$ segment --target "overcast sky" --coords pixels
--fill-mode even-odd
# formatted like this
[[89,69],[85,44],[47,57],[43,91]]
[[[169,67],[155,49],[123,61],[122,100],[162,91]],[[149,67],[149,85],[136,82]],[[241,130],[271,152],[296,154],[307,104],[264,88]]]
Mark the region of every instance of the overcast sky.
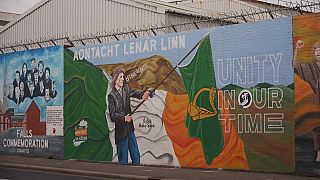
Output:
[[[29,9],[36,4],[42,0],[0,0],[0,11],[8,12],[17,13],[21,14]],[[278,0],[259,0],[262,1],[270,3],[278,3]],[[299,1],[301,0],[290,0],[293,2]],[[162,0],[165,1],[171,1],[169,0]],[[291,1],[289,0],[283,0],[286,1]]]

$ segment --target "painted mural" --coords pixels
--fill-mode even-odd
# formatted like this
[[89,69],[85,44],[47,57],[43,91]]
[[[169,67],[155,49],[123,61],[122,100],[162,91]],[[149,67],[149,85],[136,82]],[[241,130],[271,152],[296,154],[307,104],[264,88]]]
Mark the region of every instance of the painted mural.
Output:
[[236,25],[146,38],[73,48],[65,50],[64,107],[65,120],[64,124],[65,146],[64,155],[66,159],[81,159],[99,161],[110,161],[125,164],[163,165],[170,166],[198,168],[214,168],[235,169],[270,172],[294,172],[294,115],[292,111],[294,104],[292,53],[292,18],[286,18],[250,24]]
[[63,64],[63,46],[54,47],[30,50],[4,54],[0,56],[0,63],[1,73],[0,84],[1,104],[0,139],[1,143],[0,150],[0,154],[13,154],[33,156],[63,158],[63,91],[64,93],[63,80],[64,73]]
[[293,47],[295,48],[293,61],[295,86],[294,85],[295,93],[295,108],[296,106],[295,123],[296,161],[296,173],[302,175],[320,175],[320,27],[319,23],[320,19],[319,13],[318,14],[310,15],[294,17],[293,22]]

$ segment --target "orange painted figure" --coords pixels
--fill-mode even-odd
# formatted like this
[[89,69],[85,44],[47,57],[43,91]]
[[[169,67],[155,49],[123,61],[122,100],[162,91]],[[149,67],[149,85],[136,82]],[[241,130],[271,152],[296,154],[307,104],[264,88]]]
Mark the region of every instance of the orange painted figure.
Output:
[[[304,81],[306,82],[305,87],[311,87],[313,92],[315,102],[314,106],[317,106],[320,102],[320,42],[315,43],[312,50],[313,60],[311,63],[300,63],[298,58],[299,56],[298,54],[300,49],[304,47],[304,43],[302,40],[298,40],[296,43],[293,60],[293,65],[295,73],[300,78]],[[320,127],[319,125],[317,126],[313,126],[314,129],[312,131],[314,146],[314,150],[317,151],[317,155],[316,162],[320,162]]]

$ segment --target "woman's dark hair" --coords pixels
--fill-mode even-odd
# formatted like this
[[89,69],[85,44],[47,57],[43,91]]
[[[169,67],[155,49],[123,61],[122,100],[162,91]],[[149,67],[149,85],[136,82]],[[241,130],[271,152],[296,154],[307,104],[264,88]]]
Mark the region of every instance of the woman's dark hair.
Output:
[[49,73],[50,76],[50,68],[48,67],[46,67],[44,72],[48,71]]
[[26,73],[28,70],[28,68],[26,63],[23,63],[22,68],[22,75],[23,73],[23,67],[26,66]]
[[[112,78],[111,87],[114,88],[115,87],[115,83],[120,74],[123,73],[124,75],[125,72],[123,68],[121,67],[119,67],[115,69],[112,73]],[[125,84],[125,81],[124,82]]]
[[41,63],[44,68],[44,64],[43,61],[39,61],[38,64],[38,69],[39,67],[39,66]]

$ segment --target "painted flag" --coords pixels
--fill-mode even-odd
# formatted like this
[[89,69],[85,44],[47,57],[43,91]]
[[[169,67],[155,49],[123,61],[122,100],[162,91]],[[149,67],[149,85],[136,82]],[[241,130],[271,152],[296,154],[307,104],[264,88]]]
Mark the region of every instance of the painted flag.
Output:
[[[189,103],[188,95],[184,87],[182,78],[175,70],[160,89],[156,90],[155,95],[146,101],[139,108],[137,112],[133,114],[135,133],[139,149],[141,155],[140,160],[142,164],[174,166],[197,168],[214,168],[237,169],[248,169],[247,161],[245,156],[243,143],[239,137],[229,117],[230,113],[225,109],[220,109],[220,114],[223,115],[224,122],[222,128],[228,129],[224,135],[224,147],[219,155],[209,164],[205,161],[202,144],[199,138],[194,138],[189,135],[188,130],[185,125],[186,119],[186,114]],[[151,77],[161,77],[160,72],[170,72],[174,68],[166,58],[159,56],[154,56],[143,59],[141,59],[121,65],[128,72],[134,72],[141,66],[152,67],[159,65],[154,70]],[[116,145],[114,140],[115,132],[115,126],[108,116],[108,111],[106,111],[107,122],[108,122],[110,140],[113,147],[113,155],[112,162],[118,162],[117,158]],[[118,64],[100,65],[109,82],[112,80],[110,69],[115,69],[119,66]],[[134,79],[128,83],[131,88],[145,89],[148,86],[140,87],[138,85],[137,80]],[[142,101],[132,97],[131,102],[131,109],[134,109]],[[139,78],[147,84],[150,79],[150,73],[141,75]],[[224,108],[223,103],[224,97],[219,97],[219,105]],[[108,85],[107,95],[111,90]]]
[[[244,151],[244,146],[242,141],[238,135],[229,116],[230,114],[227,109],[220,109],[220,115],[223,115],[225,120],[222,126],[225,130],[227,126],[229,131],[224,131],[224,146],[220,154],[209,164],[205,161],[202,144],[200,138],[194,138],[189,135],[189,129],[185,126],[187,109],[189,105],[189,98],[184,87],[182,78],[178,73],[174,71],[163,85],[156,91],[154,96],[148,100],[133,114],[135,133],[141,157],[141,164],[159,165],[200,168],[249,169]],[[65,158],[93,160],[96,161],[110,161],[117,162],[116,144],[114,140],[115,132],[115,126],[108,116],[108,107],[107,97],[110,90],[110,84],[111,78],[109,70],[119,66],[119,64],[102,65],[97,68],[87,61],[83,61],[77,62],[72,60],[73,53],[66,49],[65,56],[65,74],[65,114]],[[123,65],[128,72],[133,72],[143,65],[150,67],[160,64],[159,68],[155,68],[153,73],[158,72],[170,72],[173,68],[169,61],[160,56],[152,56],[152,57],[131,62]],[[131,102],[131,108],[133,109],[142,101],[132,97]],[[136,79],[129,85],[133,88],[138,89],[144,89],[148,86],[139,87]],[[150,73],[146,73],[138,77],[144,80],[150,80]],[[219,101],[220,106],[224,107],[223,103],[224,98],[220,96]],[[78,95],[82,95],[80,99]]]
[[186,90],[188,94],[189,102],[186,118],[186,127],[188,128],[188,132],[191,137],[199,138],[201,142],[204,155],[207,164],[210,164],[221,151],[224,145],[224,141],[221,122],[219,119],[218,99],[214,69],[212,58],[210,39],[209,35],[206,35],[200,42],[195,54],[187,65],[181,66],[179,68],[184,84]]
[[70,50],[65,48],[64,59],[64,66],[66,70],[64,73],[64,159],[76,159],[100,161],[111,161],[113,155],[112,146],[109,137],[109,130],[106,121],[105,115],[106,105],[105,98],[108,86],[108,82],[101,69],[98,68],[86,60],[78,61],[73,61],[74,53]]

